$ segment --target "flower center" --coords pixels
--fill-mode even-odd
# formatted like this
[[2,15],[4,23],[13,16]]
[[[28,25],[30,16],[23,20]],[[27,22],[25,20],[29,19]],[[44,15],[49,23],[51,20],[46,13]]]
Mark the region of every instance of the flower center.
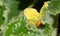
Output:
[[39,27],[40,27],[42,23],[41,23],[40,19],[38,22],[37,20],[36,26]]

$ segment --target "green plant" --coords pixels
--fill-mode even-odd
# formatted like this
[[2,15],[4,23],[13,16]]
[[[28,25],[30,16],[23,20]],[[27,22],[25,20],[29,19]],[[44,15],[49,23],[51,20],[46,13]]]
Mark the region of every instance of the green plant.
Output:
[[[55,0],[55,1],[54,0],[53,1],[48,1],[49,4],[49,7],[48,8],[44,8],[44,12],[49,14],[45,14],[46,16],[43,17],[42,20],[43,23],[45,23],[45,25],[43,25],[41,28],[37,28],[37,29],[36,28],[32,28],[32,30],[29,30],[26,28],[26,21],[27,21],[26,17],[25,17],[23,12],[24,12],[24,10],[18,10],[18,5],[19,5],[19,2],[15,0],[0,0],[0,29],[1,29],[1,33],[2,33],[2,35],[0,35],[0,36],[57,36],[55,35],[56,34],[56,30],[57,30],[57,19],[58,19],[58,15],[56,15],[60,13],[60,4],[59,3],[60,3],[60,1],[59,0]],[[49,19],[49,18],[53,18],[53,19]],[[52,22],[51,21],[54,21],[54,23]],[[48,22],[48,23],[45,23],[45,22]],[[50,20],[52,20],[50,21]],[[33,3],[32,3],[33,4]],[[52,24],[53,23],[53,24]]]

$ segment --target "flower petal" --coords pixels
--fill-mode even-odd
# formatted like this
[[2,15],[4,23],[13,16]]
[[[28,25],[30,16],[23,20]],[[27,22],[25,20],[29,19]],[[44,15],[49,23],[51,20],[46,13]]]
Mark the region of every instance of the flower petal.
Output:
[[36,9],[32,8],[27,8],[24,10],[24,14],[27,19],[38,19],[39,15],[39,14]]
[[48,7],[48,3],[46,1],[40,11],[40,19],[43,15],[44,17],[44,9]]

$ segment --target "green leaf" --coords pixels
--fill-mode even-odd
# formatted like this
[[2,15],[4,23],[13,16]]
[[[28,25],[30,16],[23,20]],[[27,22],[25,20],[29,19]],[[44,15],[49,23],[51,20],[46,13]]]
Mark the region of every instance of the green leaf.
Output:
[[18,8],[19,2],[15,0],[3,0],[3,2],[6,6],[7,7],[8,7],[10,11],[9,11],[8,15],[8,19],[9,21],[12,17],[17,16],[18,16],[20,12],[19,12]]
[[3,5],[4,6],[0,6],[0,27],[2,23],[3,24],[5,20],[2,18],[4,18],[3,13],[4,15],[5,6]]
[[60,13],[60,0],[51,0],[49,4],[48,10],[50,14],[55,15]]
[[53,24],[54,23],[54,19],[51,17],[53,16],[49,16],[51,15],[46,13],[41,19],[41,20],[43,24],[49,23],[47,24]]
[[21,14],[19,18],[15,19],[15,21],[13,23],[11,20],[9,24],[8,22],[8,28],[6,29],[5,36],[12,36],[10,35],[15,36],[25,36],[23,35],[28,36],[38,36],[36,35],[41,36],[43,35],[40,33],[35,32],[31,30],[28,30],[26,27],[26,21],[25,23],[26,19],[25,21],[24,17],[20,17],[23,16]]

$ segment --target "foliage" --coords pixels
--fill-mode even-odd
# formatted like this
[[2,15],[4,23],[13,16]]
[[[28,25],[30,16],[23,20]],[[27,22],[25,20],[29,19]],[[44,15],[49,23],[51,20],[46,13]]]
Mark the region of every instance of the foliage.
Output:
[[[56,29],[57,21],[57,17],[58,19],[57,14],[59,14],[60,12],[60,7],[59,9],[60,5],[60,1],[59,0],[53,1],[55,0],[52,1],[47,2],[49,3],[49,7],[44,10],[46,13],[47,13],[49,14],[44,14],[46,15],[41,19],[43,24],[44,23],[46,24],[43,25],[39,28],[32,28],[32,30],[27,29],[26,27],[26,23],[27,19],[24,17],[23,10],[18,10],[19,2],[16,0],[0,0],[0,27],[1,31],[0,30],[0,36],[1,36],[3,35],[4,36],[54,36],[52,35],[57,36],[54,34],[56,34],[57,27]],[[22,6],[24,7],[20,9],[25,9],[24,5],[26,4],[22,4],[23,2],[21,3],[21,7]],[[31,2],[29,5],[32,4]],[[26,8],[28,6],[27,4]],[[55,23],[52,22],[53,20],[54,22]],[[46,23],[47,21],[49,23]],[[4,29],[5,27],[5,31]],[[53,33],[54,31],[55,33]],[[2,35],[1,35],[1,34],[2,32]],[[49,20],[49,18],[50,18],[50,19]]]

